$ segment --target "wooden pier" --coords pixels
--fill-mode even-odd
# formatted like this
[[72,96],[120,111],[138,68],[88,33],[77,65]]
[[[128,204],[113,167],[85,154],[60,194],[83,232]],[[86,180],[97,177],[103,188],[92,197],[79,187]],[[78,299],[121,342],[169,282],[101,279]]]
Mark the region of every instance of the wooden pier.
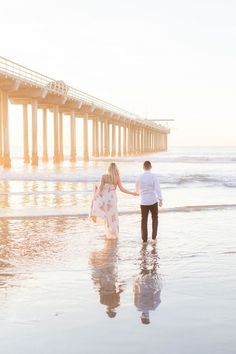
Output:
[[[35,166],[39,164],[38,143],[38,110],[42,110],[43,127],[42,136],[43,153],[41,158],[44,163],[49,161],[48,150],[48,140],[53,139],[54,152],[53,161],[59,163],[64,160],[63,142],[64,144],[63,127],[64,117],[69,114],[70,120],[70,160],[75,163],[77,154],[76,127],[76,119],[83,119],[83,157],[86,162],[89,158],[89,141],[88,136],[90,132],[88,128],[88,121],[92,120],[92,156],[97,157],[138,155],[153,152],[163,151],[167,149],[167,136],[170,131],[166,127],[143,118],[69,86],[62,81],[58,81],[38,73],[0,56],[0,164],[7,169],[11,167],[9,119],[8,104],[22,105],[23,142],[24,152],[23,163],[30,163]],[[53,112],[54,121],[53,132],[53,137],[48,136],[47,121],[47,115],[49,111]],[[31,117],[28,116],[28,108],[31,104]],[[30,133],[28,126],[30,118],[32,121]],[[29,146],[29,134],[31,134],[31,146]]]

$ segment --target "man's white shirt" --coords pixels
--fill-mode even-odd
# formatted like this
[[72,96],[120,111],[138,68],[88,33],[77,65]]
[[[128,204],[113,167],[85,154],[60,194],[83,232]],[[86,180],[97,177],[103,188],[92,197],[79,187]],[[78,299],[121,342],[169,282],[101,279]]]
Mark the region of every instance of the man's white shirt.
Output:
[[140,194],[141,200],[141,205],[152,205],[156,203],[161,200],[162,200],[162,196],[159,181],[157,175],[152,173],[151,171],[145,171],[144,173],[140,175],[136,183],[136,191]]

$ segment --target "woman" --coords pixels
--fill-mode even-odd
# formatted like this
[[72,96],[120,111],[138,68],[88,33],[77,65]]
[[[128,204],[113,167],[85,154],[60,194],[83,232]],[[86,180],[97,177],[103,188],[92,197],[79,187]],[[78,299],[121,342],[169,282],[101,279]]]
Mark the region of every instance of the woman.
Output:
[[123,193],[131,194],[135,196],[138,194],[135,192],[131,192],[124,188],[122,185],[117,165],[114,162],[109,165],[107,174],[102,175],[99,187],[95,189],[95,191],[91,206],[90,217],[95,223],[101,221],[105,223],[105,233],[107,238],[114,239],[118,237],[119,230],[119,226],[117,206],[117,200],[116,191],[117,185]]

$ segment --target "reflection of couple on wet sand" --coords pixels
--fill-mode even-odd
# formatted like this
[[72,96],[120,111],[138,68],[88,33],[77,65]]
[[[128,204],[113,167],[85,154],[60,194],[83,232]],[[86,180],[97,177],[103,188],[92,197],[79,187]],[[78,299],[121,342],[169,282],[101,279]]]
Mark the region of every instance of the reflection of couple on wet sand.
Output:
[[117,240],[113,240],[105,239],[104,248],[98,251],[92,252],[90,259],[90,263],[92,267],[92,278],[97,289],[100,297],[100,303],[107,306],[106,311],[108,316],[112,318],[116,316],[116,309],[120,304],[120,294],[123,290],[122,283],[118,280],[117,257]]
[[159,182],[157,176],[151,172],[152,165],[151,165],[150,161],[145,161],[143,165],[144,173],[140,175],[136,183],[136,191],[134,192],[129,191],[123,187],[118,168],[114,162],[109,165],[107,174],[102,175],[99,187],[95,189],[94,195],[92,200],[90,214],[90,218],[95,223],[100,221],[104,222],[106,238],[111,239],[117,239],[119,232],[119,226],[116,191],[117,185],[121,192],[135,196],[140,195],[141,201],[141,216],[142,214],[141,226],[142,241],[146,244],[148,237],[148,231],[147,224],[149,211],[151,212],[152,220],[152,240],[154,244],[156,241],[158,225],[158,204],[162,207],[162,197]]
[[[101,250],[92,252],[90,259],[90,263],[92,270],[92,278],[100,297],[100,303],[106,306],[106,313],[111,318],[116,317],[117,309],[120,305],[120,295],[124,289],[124,283],[121,282],[118,275],[118,267],[117,263],[118,259],[118,247],[117,240],[113,240],[105,239],[104,247]],[[154,311],[160,303],[161,282],[160,281],[157,270],[158,266],[158,257],[155,245],[149,252],[145,244],[140,251],[140,267],[139,272],[135,279],[134,288],[134,304],[141,313],[141,320],[143,324],[150,324],[149,311]]]

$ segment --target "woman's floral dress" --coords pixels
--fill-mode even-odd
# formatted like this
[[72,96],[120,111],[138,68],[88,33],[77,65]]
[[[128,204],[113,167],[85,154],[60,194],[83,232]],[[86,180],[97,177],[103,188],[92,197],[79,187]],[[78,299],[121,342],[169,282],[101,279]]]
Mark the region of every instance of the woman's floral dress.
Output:
[[116,186],[109,183],[105,183],[102,192],[99,192],[99,189],[95,190],[91,205],[90,216],[91,220],[96,223],[100,222],[104,222],[105,228],[106,237],[113,239],[118,237],[119,229],[119,224],[117,207],[117,203]]

